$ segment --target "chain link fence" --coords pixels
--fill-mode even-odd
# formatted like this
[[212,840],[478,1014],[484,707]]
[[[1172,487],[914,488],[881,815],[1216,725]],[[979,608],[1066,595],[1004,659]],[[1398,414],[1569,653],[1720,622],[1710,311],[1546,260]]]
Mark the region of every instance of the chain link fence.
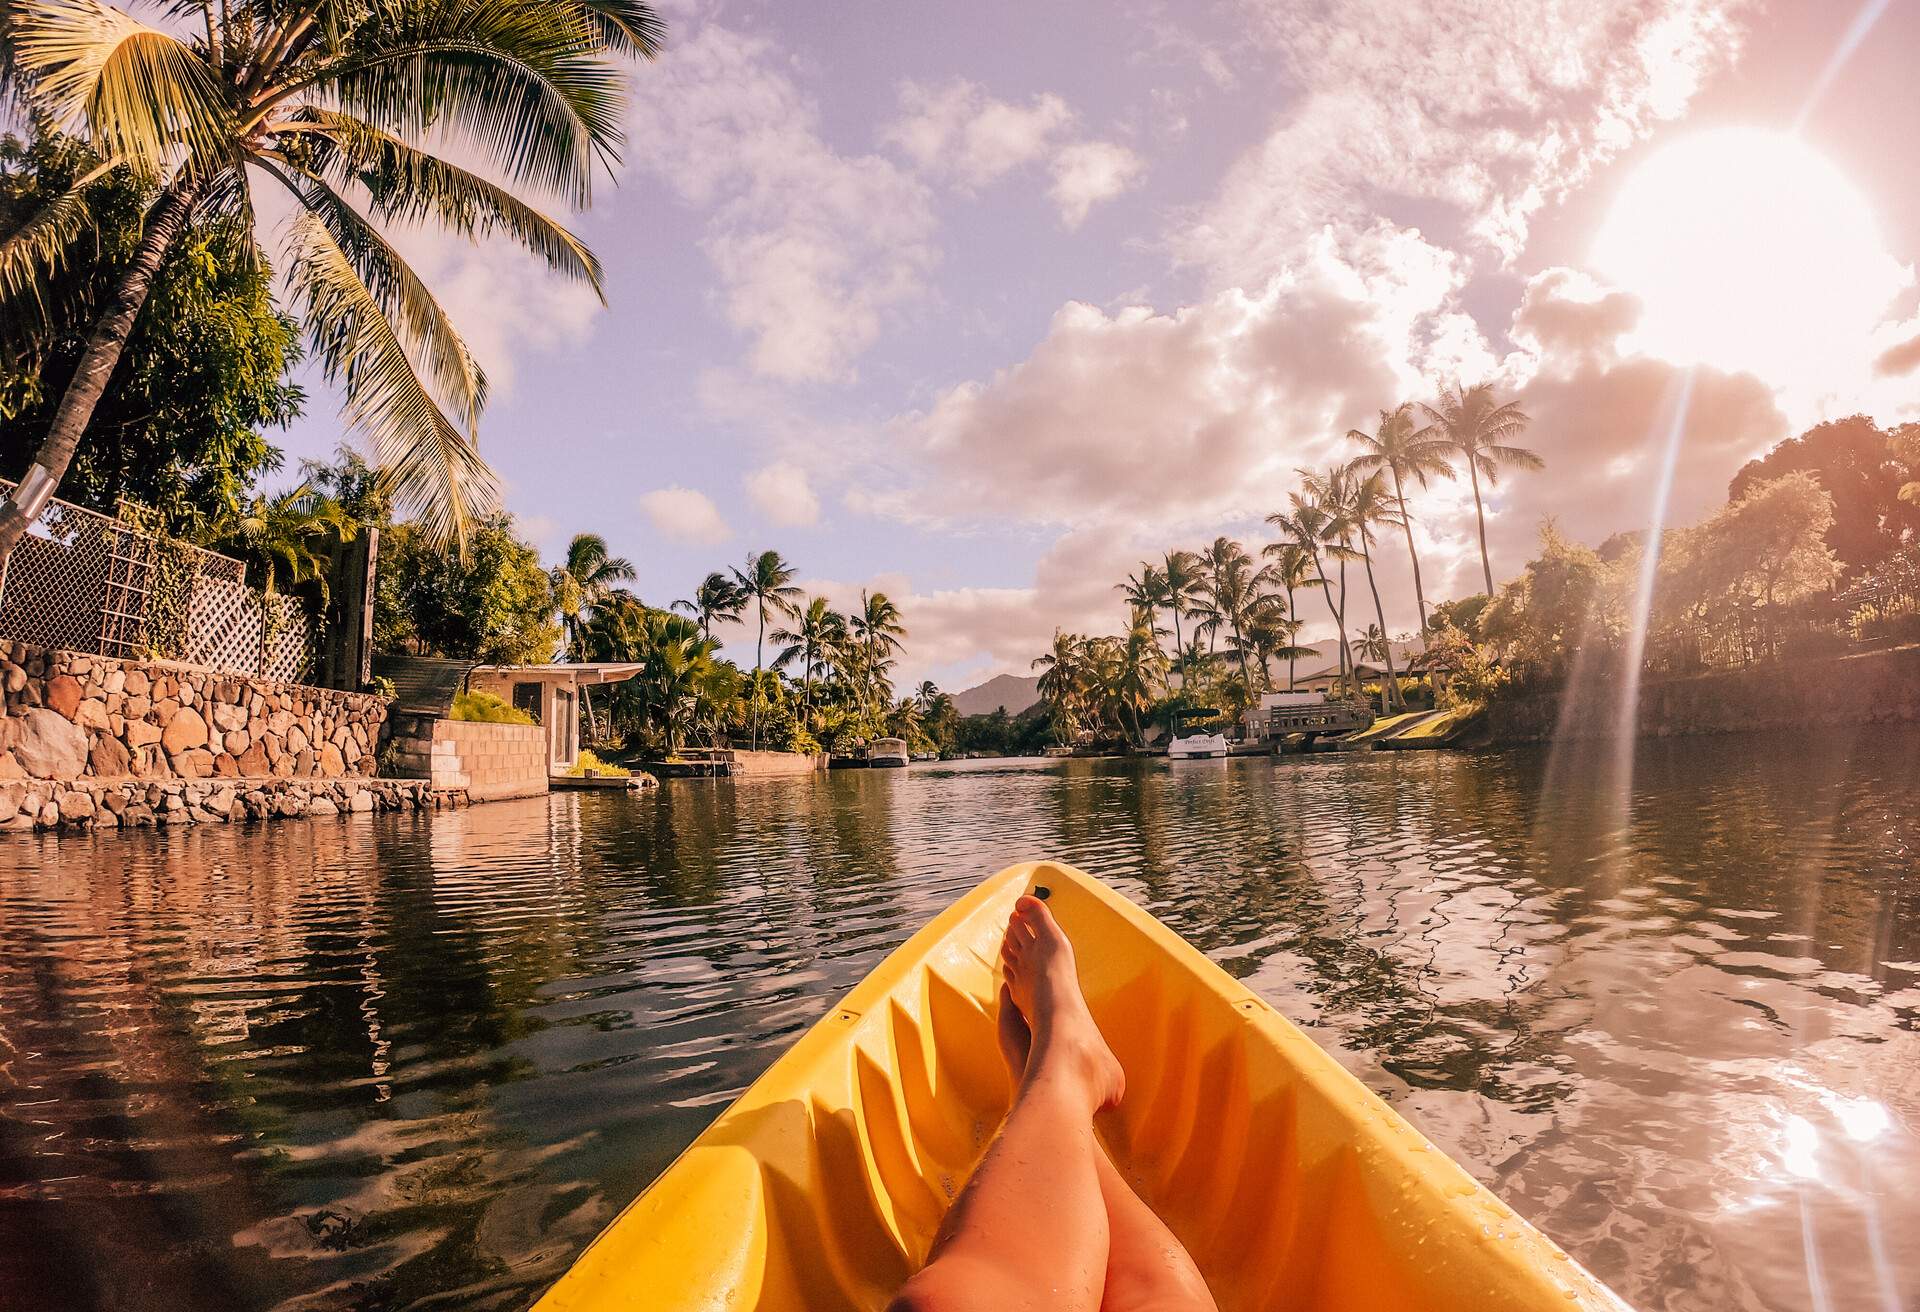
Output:
[[[313,666],[313,633],[304,609],[293,599],[262,594],[246,585],[244,562],[171,538],[143,532],[112,517],[53,499],[0,571],[0,637],[43,646],[127,659],[176,661],[223,672],[291,681],[306,680]],[[0,492],[11,492],[15,484],[0,479]]]

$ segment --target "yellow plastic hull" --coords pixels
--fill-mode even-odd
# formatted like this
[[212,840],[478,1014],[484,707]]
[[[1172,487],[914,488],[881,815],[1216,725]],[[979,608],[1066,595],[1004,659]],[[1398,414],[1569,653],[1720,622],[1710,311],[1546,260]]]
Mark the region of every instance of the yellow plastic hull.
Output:
[[1119,1168],[1189,1247],[1225,1312],[1277,1309],[1456,1312],[1623,1308],[1609,1291],[1428,1142],[1284,1018],[1141,909],[1089,875],[1053,863],[1017,865],[984,882],[893,953],[804,1036],[603,1233],[538,1305],[538,1312],[879,1309],[923,1259],[941,1218],[1005,1114],[1010,1091],[993,1030],[998,942],[1014,899],[1037,885],[1074,942],[1088,1002],[1127,1072],[1127,1098],[1099,1127]]

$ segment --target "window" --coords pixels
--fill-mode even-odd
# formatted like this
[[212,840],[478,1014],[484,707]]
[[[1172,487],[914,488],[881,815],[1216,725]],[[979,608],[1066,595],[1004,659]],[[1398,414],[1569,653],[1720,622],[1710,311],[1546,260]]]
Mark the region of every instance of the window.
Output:
[[537,725],[541,720],[542,685],[536,682],[518,682],[513,685],[511,699],[513,706],[529,714]]

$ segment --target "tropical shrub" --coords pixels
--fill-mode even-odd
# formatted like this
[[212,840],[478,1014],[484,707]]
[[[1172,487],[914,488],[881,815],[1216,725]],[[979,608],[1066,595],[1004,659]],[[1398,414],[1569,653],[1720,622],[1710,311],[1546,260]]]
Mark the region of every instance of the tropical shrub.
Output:
[[495,695],[482,691],[463,691],[454,698],[450,718],[458,721],[531,725],[537,723],[529,714]]
[[614,778],[629,778],[632,772],[627,768],[607,763],[589,749],[582,749],[575,762],[565,773],[569,777],[585,777],[590,774],[601,777]]

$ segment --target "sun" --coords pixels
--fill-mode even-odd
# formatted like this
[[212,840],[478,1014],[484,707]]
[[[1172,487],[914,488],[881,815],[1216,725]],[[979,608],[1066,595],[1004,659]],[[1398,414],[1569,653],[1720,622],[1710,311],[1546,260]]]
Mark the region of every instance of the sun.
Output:
[[1832,384],[1835,371],[1858,369],[1859,343],[1909,276],[1885,251],[1871,206],[1841,171],[1816,151],[1786,134],[1750,129],[1722,129],[1689,136],[1660,149],[1628,176],[1594,240],[1589,259],[1597,272],[1642,300],[1645,312],[1631,345],[1675,361],[1749,370],[1776,384]]

